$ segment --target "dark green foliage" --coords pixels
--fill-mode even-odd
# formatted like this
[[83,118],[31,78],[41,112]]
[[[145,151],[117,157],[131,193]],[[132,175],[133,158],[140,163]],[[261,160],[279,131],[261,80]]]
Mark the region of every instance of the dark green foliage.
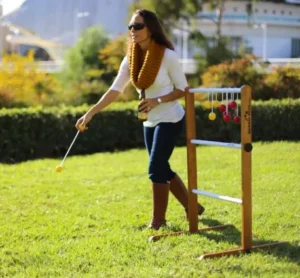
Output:
[[66,59],[66,69],[63,73],[69,79],[74,81],[85,80],[88,78],[87,74],[88,70],[93,69],[99,69],[103,68],[103,64],[101,62],[98,58],[99,50],[104,48],[108,41],[107,35],[104,30],[101,26],[95,26],[87,29],[83,31],[79,39],[75,45],[71,48],[67,54]]
[[[87,105],[75,108],[69,107],[14,109],[0,109],[0,162],[12,163],[42,157],[63,157],[71,143],[77,131],[74,127],[76,120],[88,109]],[[143,147],[142,123],[137,120],[136,113],[137,102],[133,101],[129,103],[118,103],[99,114],[92,121],[88,130],[79,136],[70,153],[71,154],[88,154],[97,152],[121,150]],[[253,103],[253,141],[294,140],[300,140],[300,126],[298,122],[300,115],[300,100],[285,99]],[[233,123],[225,124],[221,118],[221,114],[218,111],[216,121],[208,121],[209,110],[204,110],[201,105],[196,107],[197,139],[230,142],[240,142],[240,126]],[[185,131],[179,139],[178,145],[185,145]]]
[[298,120],[300,116],[300,99],[295,100],[287,99],[282,100],[262,101],[256,103],[253,108],[253,119],[254,140],[257,141],[291,140],[296,141],[300,139],[300,126]]
[[84,30],[76,44],[72,47],[71,47],[66,56],[65,63],[65,67],[62,72],[56,75],[60,82],[63,89],[62,92],[62,103],[76,105],[84,103],[93,104],[102,96],[112,83],[115,76],[115,72],[107,69],[106,65],[99,57],[99,52],[107,46],[109,40],[105,31],[101,26],[93,26]]
[[216,65],[224,61],[232,59],[234,56],[234,55],[227,47],[225,39],[224,40],[220,40],[218,44],[212,47],[207,46],[206,49],[206,56],[207,64],[208,66],[215,65]]
[[[68,107],[17,109],[5,110],[1,110],[0,115],[0,120],[2,128],[0,132],[0,161],[12,163],[34,158],[47,157],[63,157],[65,154],[77,131],[75,127],[76,120],[87,110],[87,106],[83,106],[79,108]],[[116,109],[115,111],[109,110],[96,116],[91,123],[88,130],[84,134],[80,134],[70,153],[72,154],[84,154],[103,151],[111,151],[141,146],[143,141],[140,125],[133,110]]]

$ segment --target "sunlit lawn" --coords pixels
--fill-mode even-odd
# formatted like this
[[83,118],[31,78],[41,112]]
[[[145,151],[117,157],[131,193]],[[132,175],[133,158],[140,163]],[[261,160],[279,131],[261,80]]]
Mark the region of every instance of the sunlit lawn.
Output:
[[[231,224],[235,226],[226,230],[169,237],[154,243],[147,240],[153,233],[145,228],[150,219],[152,203],[150,185],[147,176],[147,158],[145,150],[133,150],[116,153],[102,153],[86,156],[71,156],[66,159],[62,173],[56,173],[55,168],[61,160],[50,159],[31,161],[15,165],[0,165],[0,277],[199,277],[300,277],[300,189],[298,176],[300,172],[300,143],[276,142],[278,143],[255,143],[253,153],[253,244],[262,244],[274,241],[288,241],[277,247],[257,250],[252,253],[206,260],[198,260],[199,256],[208,252],[225,250],[240,247],[241,210],[239,205],[206,197],[198,197],[206,208],[206,212],[199,222],[199,227],[222,224]],[[240,198],[240,151],[231,149],[216,147],[197,147],[198,186],[203,190]],[[183,217],[184,211],[172,196],[170,198],[168,217],[169,227],[157,233],[169,231],[188,230],[188,224]],[[186,149],[182,147],[174,152],[171,163],[186,182],[187,177],[186,160]]]

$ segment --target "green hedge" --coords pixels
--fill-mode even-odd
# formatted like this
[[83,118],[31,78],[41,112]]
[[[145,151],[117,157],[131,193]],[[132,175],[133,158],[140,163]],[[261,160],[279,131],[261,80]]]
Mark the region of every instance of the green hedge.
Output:
[[[0,162],[9,163],[19,162],[24,160],[47,157],[63,157],[77,132],[74,126],[78,118],[87,110],[89,106],[73,107],[63,107],[42,108],[44,107],[21,109],[0,109]],[[107,151],[123,150],[131,148],[143,147],[142,123],[137,120],[136,113],[137,102],[115,103],[94,118],[86,131],[78,136],[77,140],[69,154],[86,154]],[[300,126],[298,122],[300,115],[300,100],[276,100],[260,102],[253,102],[253,141],[294,140],[300,140]],[[206,140],[214,140],[228,142],[240,142],[240,126],[233,123],[225,124],[221,118],[221,114],[217,112],[217,119],[213,121],[208,121],[208,111],[197,105],[196,109],[197,137]],[[185,131],[179,140],[178,145],[185,145]]]

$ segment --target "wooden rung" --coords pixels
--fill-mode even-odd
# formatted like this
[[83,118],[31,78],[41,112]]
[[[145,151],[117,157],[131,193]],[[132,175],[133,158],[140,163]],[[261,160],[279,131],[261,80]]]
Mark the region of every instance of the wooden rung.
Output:
[[199,190],[197,189],[193,189],[192,192],[199,195],[202,195],[210,197],[215,198],[222,200],[236,203],[241,204],[242,204],[242,200],[240,199],[235,198],[227,196],[217,194],[204,191]]

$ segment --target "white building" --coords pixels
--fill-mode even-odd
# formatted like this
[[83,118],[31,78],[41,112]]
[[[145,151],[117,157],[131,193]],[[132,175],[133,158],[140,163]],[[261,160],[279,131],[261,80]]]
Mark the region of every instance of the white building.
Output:
[[[291,60],[288,58],[296,58],[300,57],[300,1],[293,0],[293,4],[284,3],[262,2],[258,1],[251,5],[253,12],[250,18],[246,10],[247,1],[230,1],[226,2],[223,14],[221,32],[223,36],[230,38],[232,51],[237,51],[241,45],[244,45],[248,53],[252,53],[257,56],[272,63],[291,61],[300,64],[300,59],[295,59]],[[190,66],[187,72],[193,72],[193,55],[200,50],[187,40],[188,36],[187,32],[178,29],[173,31],[176,35],[175,41],[177,50],[183,60]],[[216,33],[216,24],[212,21],[217,19],[216,11],[211,11],[206,4],[202,12],[198,15],[196,23],[196,28],[203,33],[206,38],[213,38]],[[183,30],[187,28],[187,23],[183,22]]]
[[[225,6],[222,21],[222,35],[230,38],[235,42],[232,47],[237,47],[239,43],[244,43],[250,51],[259,56],[263,56],[264,44],[266,44],[266,58],[287,58],[300,57],[300,0],[298,5],[282,4],[278,4],[270,2],[257,2],[253,4],[253,14],[249,17],[246,11],[246,5],[245,1],[228,1]],[[207,6],[199,15],[197,27],[206,37],[212,37],[216,31],[215,25],[211,19],[216,20],[216,12],[208,10]]]

